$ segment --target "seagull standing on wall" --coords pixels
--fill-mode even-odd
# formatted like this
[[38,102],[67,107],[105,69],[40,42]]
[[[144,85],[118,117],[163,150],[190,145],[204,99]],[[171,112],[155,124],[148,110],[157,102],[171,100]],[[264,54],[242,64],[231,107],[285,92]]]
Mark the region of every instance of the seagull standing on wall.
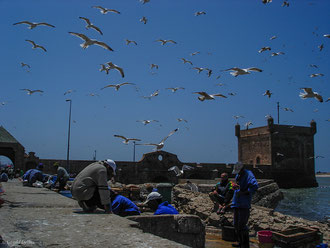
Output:
[[78,33],[73,32],[69,32],[69,34],[73,35],[82,39],[83,41],[84,39],[84,43],[80,44],[80,46],[84,49],[88,48],[91,45],[97,45],[102,47],[107,50],[112,51],[114,51],[111,47],[106,44],[106,43],[98,41],[97,40],[88,38],[86,35]]
[[177,127],[176,129],[170,132],[168,136],[167,136],[163,139],[162,139],[160,143],[157,144],[153,143],[139,144],[135,144],[138,145],[148,145],[155,146],[155,150],[161,150],[164,146],[164,142],[172,135],[179,130],[178,129]]

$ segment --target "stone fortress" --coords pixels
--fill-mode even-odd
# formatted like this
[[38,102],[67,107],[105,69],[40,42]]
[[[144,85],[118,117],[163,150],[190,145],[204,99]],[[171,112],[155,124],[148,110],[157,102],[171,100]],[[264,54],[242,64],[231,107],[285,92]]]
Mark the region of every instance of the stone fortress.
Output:
[[[235,134],[238,140],[238,160],[245,164],[248,169],[252,170],[257,179],[272,179],[282,188],[318,187],[315,175],[314,136],[316,132],[316,123],[312,120],[309,127],[274,124],[274,120],[270,117],[267,121],[267,126],[259,127],[250,129],[242,130],[238,123],[235,127]],[[235,177],[231,174],[233,164],[217,163],[205,163],[183,162],[178,159],[177,155],[169,153],[165,151],[157,151],[144,154],[141,160],[136,162],[124,161],[115,161],[118,167],[116,177],[116,181],[126,184],[140,184],[148,182],[153,183],[167,182],[177,184],[179,180],[174,173],[167,170],[171,167],[176,165],[180,168],[185,164],[195,168],[185,172],[180,179],[189,179],[214,180],[220,177],[220,173],[227,172],[230,177]],[[25,171],[35,167],[40,162],[45,165],[44,173],[55,173],[53,166],[54,162],[59,162],[61,166],[66,167],[67,160],[49,159],[43,159],[36,156],[34,152],[25,153],[25,149],[2,125],[0,128],[0,154],[9,158],[13,163],[15,168],[19,168]],[[92,160],[70,160],[70,173],[78,173],[89,164],[93,162]]]

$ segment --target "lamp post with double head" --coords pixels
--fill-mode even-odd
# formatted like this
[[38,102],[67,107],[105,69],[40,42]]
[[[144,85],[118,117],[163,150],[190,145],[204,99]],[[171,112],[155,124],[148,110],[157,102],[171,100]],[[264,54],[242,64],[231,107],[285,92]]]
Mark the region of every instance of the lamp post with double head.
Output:
[[69,113],[69,118],[68,133],[68,137],[67,152],[67,167],[70,174],[70,166],[69,159],[70,143],[70,137],[71,121],[71,114],[72,100],[70,99],[65,100],[68,102],[70,102]]

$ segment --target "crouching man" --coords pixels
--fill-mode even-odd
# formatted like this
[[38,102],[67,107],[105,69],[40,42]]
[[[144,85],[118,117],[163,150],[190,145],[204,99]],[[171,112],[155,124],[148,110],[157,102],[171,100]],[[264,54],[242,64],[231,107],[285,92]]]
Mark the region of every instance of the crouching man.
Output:
[[105,210],[105,213],[112,213],[110,193],[110,190],[108,186],[107,181],[111,179],[116,173],[116,165],[114,161],[110,159],[106,159],[108,160],[95,162],[89,165],[80,172],[73,181],[71,189],[72,197],[77,200],[80,207],[82,207],[85,212],[92,212],[98,207]]

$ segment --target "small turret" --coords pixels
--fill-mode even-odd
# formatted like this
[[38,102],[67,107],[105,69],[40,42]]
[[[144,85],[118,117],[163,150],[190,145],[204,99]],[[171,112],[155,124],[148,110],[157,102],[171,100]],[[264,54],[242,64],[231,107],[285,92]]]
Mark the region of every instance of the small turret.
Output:
[[312,121],[310,123],[311,131],[313,135],[316,134],[317,130],[316,122],[312,119]]
[[240,135],[240,125],[237,123],[235,126],[235,137],[236,135],[239,139]]

